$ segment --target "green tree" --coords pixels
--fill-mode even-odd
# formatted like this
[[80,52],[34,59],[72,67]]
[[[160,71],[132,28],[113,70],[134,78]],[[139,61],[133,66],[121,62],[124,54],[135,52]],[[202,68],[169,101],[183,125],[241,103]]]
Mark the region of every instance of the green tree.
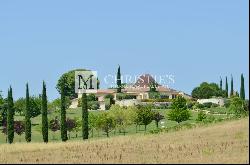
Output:
[[248,112],[248,110],[247,112],[248,107],[245,102],[245,101],[238,97],[235,97],[235,96],[231,98],[230,101],[229,111],[233,113],[235,117],[239,118],[242,117],[247,116]]
[[242,73],[241,75],[241,81],[240,94],[240,98],[244,100],[245,100],[245,94],[244,81],[244,77]]
[[131,114],[130,109],[126,108],[127,107],[122,107],[118,105],[112,105],[109,111],[109,114],[113,116],[115,123],[117,130],[118,128],[119,133],[123,133],[125,136],[126,132],[126,129],[128,126],[133,124],[133,119],[131,119]]
[[14,106],[12,92],[12,88],[10,85],[10,89],[8,91],[8,103],[7,118],[7,131],[8,143],[11,143],[9,144],[13,143],[14,135],[14,114],[15,114],[14,110]]
[[159,127],[159,122],[164,119],[164,116],[162,115],[158,112],[154,112],[153,116],[153,120],[155,120],[155,123],[158,130]]
[[233,76],[231,74],[231,87],[230,96],[231,98],[234,94],[233,83]]
[[121,86],[122,88],[121,81],[121,76],[120,69],[120,65],[119,65],[117,73],[117,93],[121,93]]
[[171,109],[167,115],[168,115],[168,119],[174,121],[176,121],[177,123],[181,123],[180,122],[188,120],[191,116],[190,112],[188,111],[186,103],[186,99],[180,96],[176,96],[178,97],[174,99],[171,105]]
[[205,120],[207,117],[206,113],[204,111],[200,110],[197,117],[196,121],[199,121],[197,122]]
[[219,85],[215,83],[210,83],[204,82],[200,84],[201,85],[193,89],[192,93],[192,97],[194,98],[201,99],[206,99],[210,98],[214,96],[219,97],[227,97],[226,92],[227,91],[220,90]]
[[44,81],[43,83],[42,98],[42,130],[43,140],[46,144],[48,141],[48,121],[47,112],[48,108],[47,103],[46,85]]
[[[48,106],[51,111],[60,111],[61,107],[61,98],[58,98],[56,99],[51,102],[50,102]],[[68,109],[71,104],[71,101],[69,97],[65,96],[65,108]]]
[[83,93],[82,96],[82,134],[83,140],[88,139],[89,132],[88,123],[88,111],[87,98],[86,93]]
[[61,137],[62,141],[66,141],[68,140],[67,133],[66,118],[66,112],[65,97],[65,88],[64,84],[66,84],[66,81],[62,81],[65,82],[61,84],[61,128],[60,126],[61,130]]
[[56,131],[60,130],[60,123],[57,117],[57,115],[54,119],[50,120],[49,127],[53,133],[52,139],[54,140],[55,139],[55,135],[54,135]]
[[227,76],[226,78],[225,85],[226,97],[228,97],[228,85]]
[[[41,114],[42,99],[39,97],[34,96],[30,96],[29,98],[30,112],[30,117],[33,118]],[[21,116],[25,115],[26,107],[26,98],[19,98],[19,99],[15,101],[14,106],[15,112],[19,113],[20,117]]]
[[26,85],[26,103],[25,118],[25,138],[26,142],[31,142],[31,121],[30,117],[31,119],[30,108],[31,110],[30,106],[30,102],[29,91],[28,82]]
[[97,79],[97,89],[100,89],[100,82],[98,78]]
[[25,115],[24,112],[25,114],[26,104],[26,98],[21,98],[17,99],[14,103],[14,106],[15,112],[19,114],[21,116]]
[[62,90],[61,86],[63,85],[64,87],[65,93],[64,95],[69,97],[71,99],[77,98],[77,94],[75,92],[75,71],[88,71],[85,69],[74,69],[76,70],[71,70],[63,74],[59,79],[56,87],[59,93],[61,94]]
[[154,113],[153,112],[151,108],[151,106],[144,106],[138,105],[137,116],[138,118],[138,122],[143,125],[144,125],[144,130],[146,133],[147,125],[150,124],[152,122]]
[[104,131],[107,137],[109,137],[109,133],[115,128],[115,121],[113,116],[108,114],[108,112],[104,112],[102,113],[101,113],[98,120],[97,119],[97,124],[100,129]]

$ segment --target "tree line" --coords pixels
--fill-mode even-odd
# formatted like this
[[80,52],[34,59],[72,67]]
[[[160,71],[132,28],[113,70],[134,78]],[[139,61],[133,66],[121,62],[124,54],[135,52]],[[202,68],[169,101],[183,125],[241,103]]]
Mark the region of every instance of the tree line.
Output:
[[[42,86],[41,105],[41,121],[42,125],[41,130],[42,134],[43,142],[47,143],[49,142],[48,133],[50,128],[54,132],[60,130],[61,135],[61,139],[63,142],[67,141],[70,137],[70,132],[72,131],[79,132],[81,127],[82,137],[83,141],[84,140],[89,138],[89,132],[93,138],[93,131],[97,130],[99,135],[100,130],[104,132],[108,138],[112,130],[118,130],[118,133],[123,133],[125,136],[127,129],[129,125],[135,124],[135,131],[138,132],[138,126],[144,125],[144,131],[146,132],[148,124],[149,124],[153,121],[155,121],[156,128],[159,128],[159,122],[166,117],[157,111],[152,110],[152,106],[148,105],[146,106],[140,105],[128,107],[121,107],[117,105],[112,105],[109,111],[101,112],[97,114],[89,114],[88,109],[88,99],[86,93],[83,93],[81,98],[82,104],[82,114],[81,119],[71,119],[67,118],[66,114],[66,110],[65,91],[63,84],[61,90],[61,104],[60,113],[61,115],[60,120],[56,117],[50,121],[48,121],[48,106],[46,86],[44,81]],[[26,85],[25,111],[24,113],[25,117],[24,121],[14,121],[15,113],[15,109],[14,105],[12,87],[8,88],[7,105],[7,119],[3,126],[4,127],[3,131],[6,135],[6,140],[9,144],[13,143],[14,137],[14,133],[17,133],[19,135],[25,134],[25,141],[28,143],[32,141],[31,104],[29,92],[29,87],[27,83]],[[172,109],[168,117],[171,120],[178,122],[178,123],[189,119],[190,113],[188,112],[185,99],[181,97],[177,97],[173,103]],[[181,113],[179,114],[174,115],[176,113]]]
[[198,87],[194,88],[192,92],[192,96],[193,98],[202,99],[207,99],[213,97],[213,96],[218,97],[229,98],[234,96],[238,96],[242,99],[245,100],[245,92],[244,81],[244,77],[242,73],[241,75],[240,84],[240,93],[234,89],[234,82],[232,74],[231,76],[230,87],[230,91],[229,93],[229,88],[228,79],[226,75],[225,82],[225,87],[223,90],[223,82],[221,76],[220,79],[219,85],[215,83],[209,83],[205,82],[201,83]]
[[[25,139],[27,143],[31,142],[32,128],[31,130],[32,125],[31,121],[32,115],[32,109],[33,107],[29,93],[29,87],[27,82],[26,87],[25,110],[24,114],[25,118],[24,121],[14,121],[15,111],[12,87],[8,88],[8,94],[6,102],[5,107],[6,108],[6,119],[3,119],[5,115],[1,115],[2,117],[2,122],[3,130],[2,132],[6,134],[6,141],[11,144],[14,139],[14,135],[15,131],[18,135],[25,133]],[[48,103],[46,91],[46,85],[44,81],[43,83],[42,90],[41,102],[42,128],[42,134],[43,140],[46,144],[48,141],[48,132],[49,126],[53,130],[57,130],[55,121],[48,122]],[[72,125],[72,121],[66,118],[66,109],[68,108],[66,99],[65,94],[64,85],[62,82],[61,91],[61,97],[60,101],[61,107],[60,109],[61,113],[60,123],[61,137],[62,141],[68,141],[67,132],[68,128],[72,128],[66,125]],[[82,100],[83,104],[82,109],[82,131],[83,139],[88,139],[88,120],[87,99],[86,94],[83,94]]]

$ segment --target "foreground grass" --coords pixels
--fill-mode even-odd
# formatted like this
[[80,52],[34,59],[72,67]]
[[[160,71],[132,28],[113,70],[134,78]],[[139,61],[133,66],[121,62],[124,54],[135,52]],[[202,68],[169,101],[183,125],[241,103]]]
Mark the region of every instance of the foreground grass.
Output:
[[19,143],[11,145],[4,144],[0,145],[0,162],[3,163],[249,163],[249,158],[248,154],[249,150],[249,118],[233,121],[226,121],[221,123],[217,123],[206,127],[202,127],[175,132],[165,133],[154,135],[133,135],[122,137],[122,136],[103,139],[84,141],[75,141],[63,143],[62,142],[45,144],[39,143],[33,143],[29,144]]

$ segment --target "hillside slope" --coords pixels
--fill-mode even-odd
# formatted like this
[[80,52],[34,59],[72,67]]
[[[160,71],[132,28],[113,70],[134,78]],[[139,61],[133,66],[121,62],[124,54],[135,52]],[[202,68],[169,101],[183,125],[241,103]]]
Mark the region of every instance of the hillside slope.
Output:
[[116,137],[108,139],[94,140],[82,142],[54,143],[45,144],[37,143],[26,144],[0,145],[0,162],[3,163],[83,163],[249,163],[249,158],[248,154],[249,150],[249,118],[239,120],[220,123],[210,126],[157,135],[150,135],[146,136],[140,135],[120,137]]

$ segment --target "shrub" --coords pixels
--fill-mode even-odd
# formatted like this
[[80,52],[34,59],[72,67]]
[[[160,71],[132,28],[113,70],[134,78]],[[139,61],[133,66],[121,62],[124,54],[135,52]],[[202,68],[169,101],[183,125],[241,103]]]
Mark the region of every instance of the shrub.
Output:
[[230,99],[226,99],[224,103],[224,105],[226,108],[230,108],[229,107],[231,103]]
[[204,109],[205,107],[203,104],[197,103],[196,102],[195,107],[199,109]]
[[207,114],[206,116],[205,112],[200,110],[197,117],[196,121],[202,121],[206,119],[207,118]]
[[[98,101],[88,101],[87,105],[88,109],[94,110],[98,110],[100,107],[100,105]],[[78,101],[78,107],[82,107],[82,102],[80,98]]]
[[93,101],[98,101],[98,98],[94,95],[96,94],[90,93],[92,94],[87,95],[87,98],[88,102]]
[[202,121],[205,123],[211,123],[215,121],[215,117],[213,115],[209,115]]
[[192,109],[195,104],[195,102],[191,101],[187,101],[187,107],[188,109]]
[[155,120],[156,126],[158,129],[159,127],[159,122],[164,119],[164,116],[162,115],[158,112],[154,112],[153,116],[153,120]]
[[52,130],[50,131],[57,132],[55,131],[60,130],[60,123],[57,117],[55,117],[55,119],[50,120],[49,124],[49,128]]
[[[49,125],[49,127],[51,130],[52,131],[55,133],[56,131],[60,130],[60,123],[57,117],[55,117],[55,119],[50,120]],[[54,138],[52,139],[55,139],[54,133],[52,137]]]
[[114,96],[112,94],[108,94],[103,97],[106,99],[110,99],[108,98],[114,99]]
[[149,92],[149,99],[160,99],[160,93],[158,92]]
[[156,128],[158,129],[150,130],[149,133],[154,134],[158,134],[162,132],[164,130],[160,128]]
[[71,119],[67,118],[66,123],[65,122],[67,130],[69,133],[69,138],[70,140],[70,135],[71,131],[73,131],[75,129],[76,125],[76,120],[75,119]]
[[218,104],[212,103],[211,108],[215,108],[220,106]]
[[211,102],[207,102],[202,104],[205,106],[203,107],[207,108],[211,108],[212,104]]
[[172,100],[167,98],[160,98],[156,99],[142,99],[142,102],[172,102]]
[[118,93],[116,96],[117,101],[118,100],[131,99],[136,99],[136,96],[135,95],[131,95],[122,93]]
[[100,107],[100,105],[98,101],[94,101],[90,102],[90,109],[94,110],[98,110]]
[[235,97],[231,98],[231,103],[229,109],[229,111],[233,113],[235,117],[239,118],[242,117],[247,116],[248,112],[248,110],[247,112],[248,107],[246,107],[246,105],[245,101],[238,97]]

